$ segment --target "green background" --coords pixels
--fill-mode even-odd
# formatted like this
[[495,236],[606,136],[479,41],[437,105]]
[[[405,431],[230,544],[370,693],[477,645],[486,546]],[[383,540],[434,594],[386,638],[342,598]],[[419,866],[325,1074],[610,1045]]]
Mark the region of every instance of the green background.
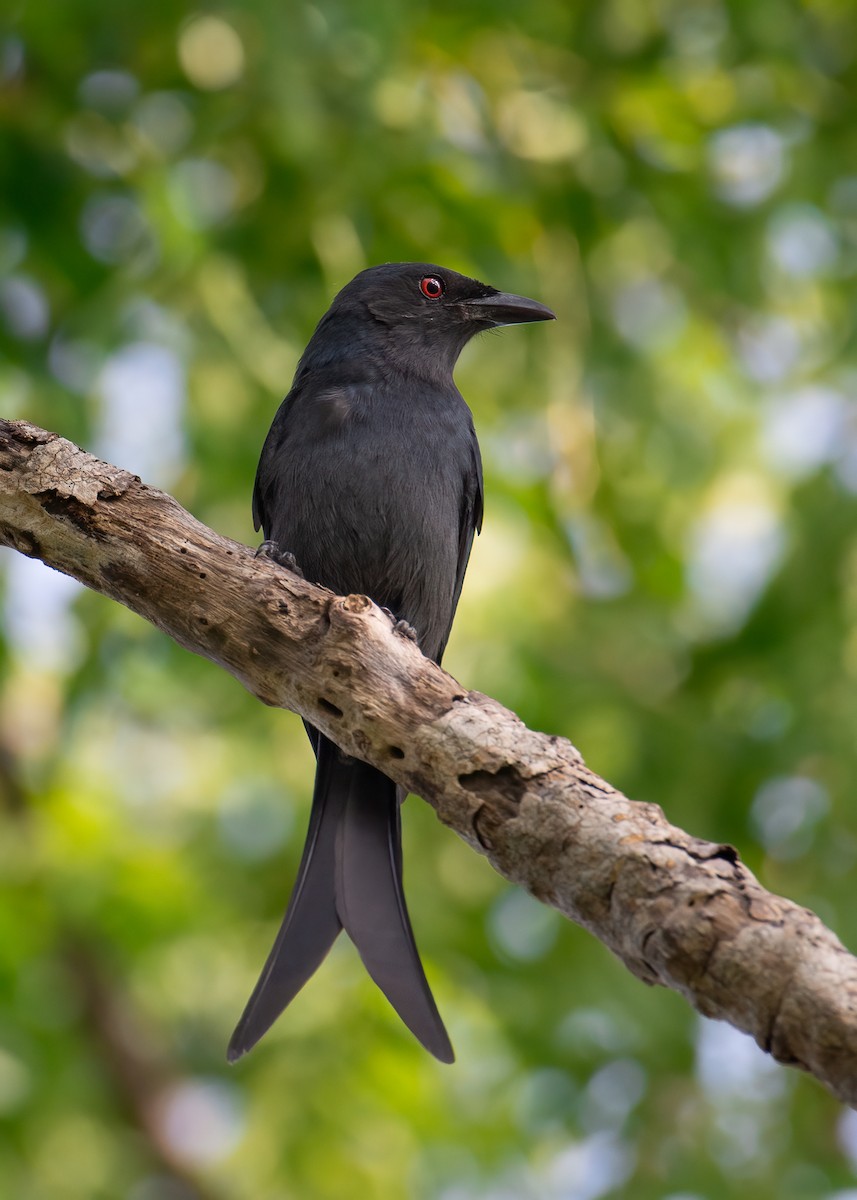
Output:
[[[456,377],[475,414],[486,464],[486,515],[445,664],[466,685],[494,695],[537,728],[572,738],[595,770],[699,836],[735,843],[766,885],[816,909],[849,945],[857,945],[853,879],[857,868],[857,357],[854,294],[857,246],[857,9],[845,0],[637,0],[308,5],[260,0],[197,12],[178,3],[31,2],[7,5],[0,49],[0,413],[45,425],[169,490],[215,530],[254,545],[249,498],[259,447],[303,345],[334,292],[363,265],[389,260],[433,260],[550,304],[559,322],[483,337],[466,349]],[[480,1200],[730,1200],[855,1200],[857,1122],[813,1081],[778,1067],[728,1027],[700,1021],[676,995],[638,983],[592,938],[508,886],[413,798],[404,812],[407,892],[420,945],[460,1061],[439,1066],[408,1037],[344,941],[260,1048],[232,1069],[224,1046],[268,949],[297,866],[309,799],[312,757],[297,718],[261,707],[224,673],[182,651],[128,612],[7,551],[3,551],[0,715],[0,1195],[29,1198]]]

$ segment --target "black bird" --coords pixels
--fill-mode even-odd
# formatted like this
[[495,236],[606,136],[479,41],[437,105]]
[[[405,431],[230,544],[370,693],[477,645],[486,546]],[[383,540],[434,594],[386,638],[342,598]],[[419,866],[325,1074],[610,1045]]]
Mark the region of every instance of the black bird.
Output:
[[[483,502],[481,458],[470,411],[453,382],[453,367],[471,336],[496,326],[552,319],[555,314],[535,301],[503,292],[450,270],[426,263],[392,263],[365,270],[341,290],[320,322],[299,363],[293,385],[277,413],[262,450],[253,497],[254,521],[283,565],[298,564],[306,578],[340,594],[365,593],[413,631],[424,654],[439,663],[449,635],[475,533],[481,529]],[[407,912],[402,884],[400,804],[405,792],[379,770],[342,753],[326,736],[306,725],[318,761],[309,830],[293,894],[269,958],[229,1044],[230,1062],[252,1048],[320,965],[343,926],[357,948],[370,975],[420,1042],[441,1061],[453,1062],[453,1050],[423,972]]]

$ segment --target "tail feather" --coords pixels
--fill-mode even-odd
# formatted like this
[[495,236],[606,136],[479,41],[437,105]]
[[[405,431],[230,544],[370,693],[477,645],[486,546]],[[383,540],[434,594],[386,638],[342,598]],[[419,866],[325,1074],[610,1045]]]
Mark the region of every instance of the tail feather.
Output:
[[295,887],[285,916],[263,971],[229,1044],[228,1059],[233,1062],[254,1046],[320,965],[343,925],[359,952],[369,974],[419,1041],[442,1062],[452,1062],[455,1056],[423,971],[407,912],[402,884],[400,814],[396,785],[378,770],[358,761],[343,758],[333,743],[313,729],[310,734],[318,761],[310,825]]
[[400,810],[396,784],[367,763],[357,762],[353,764],[350,794],[338,831],[336,846],[336,891],[339,916],[370,975],[416,1038],[441,1062],[452,1063],[455,1055],[424,973],[406,907],[402,879]]
[[232,1063],[253,1048],[319,967],[331,948],[342,927],[336,908],[334,889],[336,836],[346,797],[341,788],[335,788],[331,761],[318,761],[309,827],[297,878],[285,916],[259,979],[231,1038],[227,1051],[227,1059]]

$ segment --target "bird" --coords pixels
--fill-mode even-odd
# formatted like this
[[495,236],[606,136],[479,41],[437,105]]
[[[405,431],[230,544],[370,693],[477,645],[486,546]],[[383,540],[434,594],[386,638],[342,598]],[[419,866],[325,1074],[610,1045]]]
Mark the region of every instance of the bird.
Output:
[[[473,542],[482,525],[484,477],[471,411],[452,380],[461,349],[476,334],[499,326],[555,319],[552,311],[537,301],[503,291],[432,263],[389,263],[365,269],[338,292],[301,355],[291,388],[276,413],[261,452],[253,494],[254,528],[263,530],[262,554],[338,594],[362,593],[389,612],[399,632],[414,638],[423,654],[440,665],[449,636]],[[343,753],[327,736],[305,722],[317,763],[308,832],[294,888],[275,942],[227,1048],[232,1063],[253,1047],[320,966],[343,927],[354,944],[369,974],[420,1043],[441,1062],[454,1062],[454,1051],[427,981],[414,938],[403,889],[400,808],[406,791],[375,767]]]

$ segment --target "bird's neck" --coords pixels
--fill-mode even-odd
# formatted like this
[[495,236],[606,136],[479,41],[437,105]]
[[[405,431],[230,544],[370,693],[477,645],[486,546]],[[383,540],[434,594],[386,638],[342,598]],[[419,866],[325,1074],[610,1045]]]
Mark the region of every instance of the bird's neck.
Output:
[[394,328],[378,324],[367,325],[365,320],[347,321],[339,315],[336,325],[336,335],[332,337],[325,319],[319,324],[298,365],[294,384],[305,384],[314,378],[334,377],[373,386],[394,381],[398,377],[407,380],[417,380],[437,388],[454,388],[453,370],[466,339],[459,344],[449,340],[441,341],[416,324],[403,324]]

